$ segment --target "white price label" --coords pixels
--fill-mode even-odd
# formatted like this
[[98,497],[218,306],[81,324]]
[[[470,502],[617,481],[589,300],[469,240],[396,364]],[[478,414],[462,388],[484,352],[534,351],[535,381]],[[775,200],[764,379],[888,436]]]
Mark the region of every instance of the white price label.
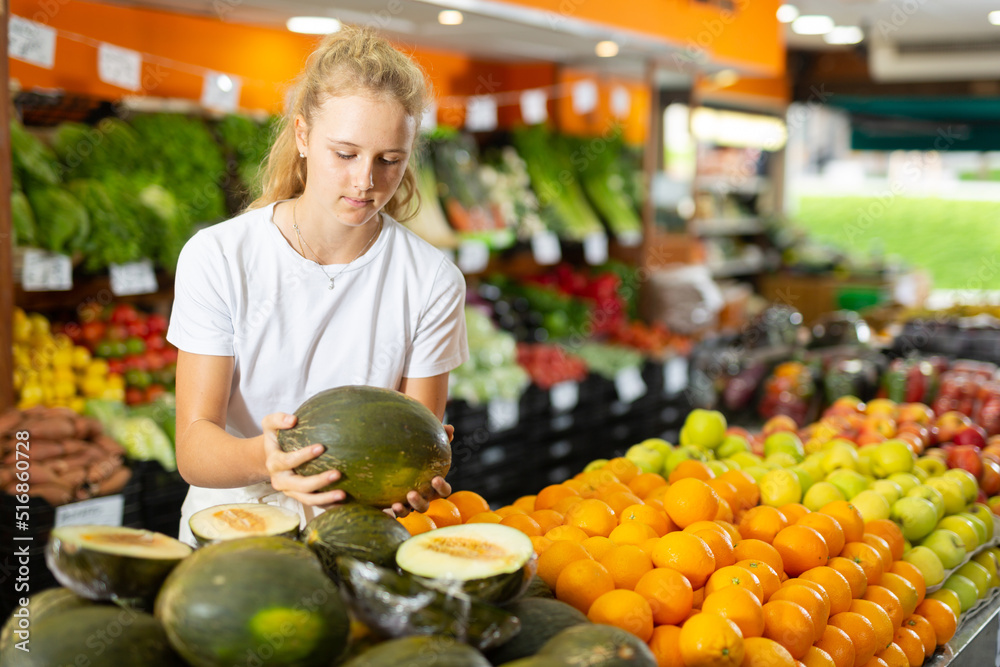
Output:
[[472,132],[481,131],[491,131],[496,129],[498,123],[497,116],[497,103],[494,97],[486,95],[468,97],[466,112],[465,126],[467,130]]
[[553,385],[550,390],[550,401],[553,408],[556,412],[566,412],[572,410],[577,406],[579,399],[579,384],[574,381],[565,381]]
[[596,83],[592,80],[588,80],[577,81],[572,88],[572,107],[574,112],[581,115],[592,112],[596,109],[598,100],[598,91]]
[[623,370],[618,373],[615,378],[615,385],[619,401],[623,403],[630,403],[646,394],[647,388],[638,367],[631,367]]
[[49,252],[38,249],[30,248],[25,250],[24,261],[21,278],[22,286],[25,291],[64,291],[72,289],[72,263],[68,256]]
[[597,232],[591,234],[584,238],[584,254],[586,262],[591,265],[601,265],[608,261],[608,239],[606,234],[602,232]]
[[431,101],[424,110],[421,119],[420,130],[424,132],[429,132],[434,130],[437,126],[437,102]]
[[613,115],[618,118],[625,118],[629,115],[631,103],[629,91],[625,87],[617,86],[612,90],[610,104]]
[[111,292],[116,296],[123,296],[139,294],[155,293],[158,289],[158,284],[151,260],[145,259],[139,261],[125,264],[111,264],[109,268]]
[[478,273],[484,271],[487,267],[489,260],[489,248],[486,243],[478,240],[466,240],[461,243],[458,249],[458,259],[457,263],[461,271],[467,274]]
[[639,231],[626,231],[617,235],[616,238],[621,245],[625,247],[635,247],[641,244],[642,240],[642,233]]
[[55,507],[54,527],[74,525],[91,525],[121,526],[123,521],[124,495],[118,494],[110,496],[106,496]]
[[663,368],[664,380],[664,393],[671,396],[678,394],[686,388],[688,381],[688,363],[686,358],[682,357],[675,357],[670,359],[665,363]]
[[520,107],[522,119],[524,123],[530,125],[542,123],[546,121],[548,117],[547,108],[547,95],[546,91],[539,89],[525,90],[520,97]]
[[550,231],[542,231],[533,235],[531,239],[532,254],[536,263],[545,266],[558,264],[561,260],[561,246],[557,235]]
[[140,53],[132,50],[123,48],[111,44],[101,43],[98,49],[98,74],[101,81],[129,90],[139,90],[141,86],[141,76],[142,58]]
[[519,418],[519,402],[515,400],[497,398],[490,401],[488,405],[488,427],[491,432],[498,432],[510,429],[517,425]]
[[204,78],[201,104],[210,109],[230,112],[238,109],[242,82],[239,76],[222,73],[207,73]]
[[8,29],[8,53],[10,57],[47,69],[52,69],[54,65],[56,34],[55,29],[45,25],[16,16],[10,15]]

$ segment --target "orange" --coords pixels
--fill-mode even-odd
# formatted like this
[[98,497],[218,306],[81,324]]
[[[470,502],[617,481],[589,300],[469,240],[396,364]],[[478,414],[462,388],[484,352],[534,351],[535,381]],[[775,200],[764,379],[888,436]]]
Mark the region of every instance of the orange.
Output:
[[655,531],[648,525],[636,522],[628,522],[625,524],[616,526],[607,537],[617,544],[627,544],[638,545],[648,539],[658,537]]
[[730,538],[735,547],[736,543],[743,539],[737,528],[731,521],[715,519],[713,523],[723,528]]
[[844,533],[845,542],[855,542],[860,540],[864,533],[864,521],[860,511],[849,502],[845,500],[843,501],[834,501],[822,507],[819,511],[824,514],[828,514],[838,521]]
[[507,505],[494,510],[494,512],[503,518],[507,517],[511,514],[521,514],[526,516],[527,512],[520,508],[513,505]]
[[554,484],[545,487],[536,495],[534,505],[534,510],[550,509],[554,509],[553,505],[557,502],[568,497],[581,496],[577,491],[570,487],[562,484]]
[[651,493],[656,489],[667,485],[666,480],[660,475],[656,473],[641,473],[630,481],[627,485],[631,491],[644,500]]
[[645,642],[651,638],[654,627],[652,613],[649,605],[645,598],[633,591],[620,589],[605,592],[594,600],[587,613],[588,619],[594,623],[612,625],[628,631]]
[[790,525],[797,523],[799,519],[812,512],[801,503],[789,503],[778,508],[786,518]]
[[610,470],[605,466],[600,469],[587,472],[583,472],[574,477],[582,481],[591,491],[608,482],[618,482],[622,481]]
[[795,667],[802,664],[794,659],[784,646],[768,638],[754,636],[744,640],[744,659],[741,667]]
[[538,556],[537,565],[537,574],[550,588],[554,589],[559,575],[569,563],[579,560],[593,560],[585,548],[576,542],[559,540],[561,541],[553,541],[546,550]]
[[920,570],[914,564],[904,561],[894,561],[889,570],[890,573],[900,576],[907,580],[914,588],[917,594],[917,602],[918,606],[925,598],[926,594],[926,582]]
[[643,498],[644,503],[647,505],[654,502],[658,502],[662,504],[669,490],[669,485],[665,484],[656,488],[644,497]]
[[842,574],[848,582],[851,588],[851,594],[853,598],[860,598],[864,593],[867,588],[867,576],[862,566],[854,560],[843,557],[836,557],[829,560],[828,565]]
[[953,637],[957,628],[957,615],[947,604],[939,600],[931,599],[924,599],[917,607],[916,612],[930,622],[935,631],[937,645],[943,645]]
[[428,531],[433,530],[437,527],[432,519],[425,514],[417,512],[412,512],[401,518],[397,517],[397,520],[407,529],[411,536],[423,533]]
[[681,653],[686,667],[740,667],[744,657],[744,640],[736,624],[716,614],[702,612],[691,616],[682,626],[679,638]]
[[728,503],[731,509],[740,508],[741,504],[738,491],[735,485],[722,477],[707,480],[708,485],[713,488],[722,500]]
[[868,660],[862,667],[888,667],[888,664],[878,656],[874,656]]
[[[582,496],[585,492],[589,493],[593,491],[592,487],[581,479],[573,478],[562,481],[561,485],[569,488],[575,491]],[[536,505],[535,510],[539,509]],[[536,500],[537,502],[537,495]]]
[[894,643],[890,643],[889,647],[876,655],[885,662],[888,667],[909,667],[909,661],[906,655],[898,645]]
[[669,473],[668,482],[673,484],[682,479],[691,478],[702,480],[707,482],[715,478],[715,473],[703,462],[691,459],[682,461]]
[[705,595],[709,596],[714,592],[726,587],[734,586],[744,588],[752,593],[763,604],[763,589],[758,578],[746,568],[734,565],[718,568],[709,578],[705,586]]
[[885,519],[880,519],[865,522],[865,533],[876,535],[884,540],[890,548],[891,554],[891,560],[895,561],[901,559],[905,548],[905,540],[899,526],[891,520]]
[[685,531],[700,537],[709,545],[715,559],[715,567],[718,568],[732,565],[736,562],[733,545],[727,533],[719,528],[704,528],[697,530],[693,530],[685,529]]
[[[825,595],[803,584],[784,585],[770,597],[769,602],[785,600],[798,604],[805,609],[813,624],[814,631],[812,642],[819,640],[822,636],[828,622],[830,607],[829,600]],[[789,582],[795,581],[790,578]]]
[[446,526],[458,525],[462,523],[462,517],[457,506],[447,499],[443,498],[436,498],[428,503],[428,509],[423,513],[433,520],[436,526],[440,528]]
[[462,522],[467,522],[469,518],[479,513],[491,511],[489,505],[483,497],[472,491],[463,490],[452,493],[447,499],[458,508]]
[[725,500],[720,499],[719,503],[719,507],[714,520],[730,522],[734,520],[734,514],[729,503]]
[[758,506],[750,509],[742,516],[738,524],[739,531],[744,539],[758,539],[770,544],[779,531],[788,526],[788,522],[785,516],[776,508],[768,506]]
[[543,534],[556,527],[564,524],[564,517],[559,513],[550,509],[545,510],[537,510],[532,512],[528,515],[539,525]]
[[815,626],[808,613],[800,604],[786,600],[769,600],[763,607],[765,626],[763,636],[778,642],[787,649],[796,660],[802,658],[814,641]]
[[744,638],[759,637],[764,633],[764,616],[761,602],[753,592],[739,586],[725,586],[706,595],[701,607],[702,611],[706,613],[715,613],[734,622],[739,628]]
[[811,512],[798,520],[795,525],[800,525],[807,526],[814,529],[822,535],[827,545],[830,558],[839,555],[845,543],[843,532],[839,524],[832,516],[818,512]]
[[881,556],[876,548],[862,542],[848,542],[842,551],[841,556],[852,560],[861,566],[865,573],[866,580],[869,586],[877,584],[881,577],[883,570],[883,562]]
[[772,545],[778,550],[784,564],[784,571],[791,576],[796,576],[811,568],[826,565],[829,559],[829,554],[826,542],[821,534],[813,528],[801,525],[792,525],[781,530],[775,535]]
[[880,586],[869,586],[862,599],[869,600],[876,603],[884,609],[892,621],[894,627],[900,627],[905,617],[902,605],[898,597],[887,588]]
[[[520,497],[514,501],[513,506],[529,514],[535,510],[534,504],[536,497],[535,495],[528,495]],[[448,497],[448,498],[454,502],[454,494]]]
[[494,512],[481,512],[470,517],[465,523],[500,523],[503,518],[498,514]]
[[806,667],[836,667],[832,657],[825,651],[813,645],[807,652],[800,662]]
[[608,571],[612,576],[616,588],[632,590],[641,577],[653,568],[651,558],[637,546],[629,544],[614,547],[598,560]]
[[543,536],[534,536],[530,538],[535,554],[539,555],[545,551],[553,542],[549,539]]
[[850,638],[855,650],[855,657],[854,666],[859,667],[864,664],[876,653],[877,645],[876,633],[872,624],[866,617],[855,612],[848,611],[831,616],[829,624],[844,631]]
[[695,613],[700,612],[705,596],[704,587],[693,590],[692,607],[692,612],[687,616],[689,617]]
[[613,578],[604,566],[588,558],[573,561],[566,565],[557,578],[555,588],[556,598],[573,606],[583,613],[587,614],[593,602],[604,593],[614,590],[615,586]]
[[517,529],[524,533],[530,537],[538,536],[542,536],[543,532],[540,525],[533,519],[529,516],[524,514],[511,514],[501,520],[500,524]]
[[862,538],[861,542],[874,548],[878,553],[882,561],[884,571],[890,567],[893,560],[892,551],[888,543],[880,537],[871,533],[865,533]]
[[701,588],[715,569],[715,561],[714,556],[709,546],[701,537],[679,531],[663,535],[653,549],[652,560],[656,567],[669,567],[683,574],[689,581],[693,589]]
[[599,536],[595,536],[586,538],[580,543],[594,559],[599,561],[606,553],[617,546],[614,542],[607,537]]
[[679,639],[682,628],[672,625],[659,625],[655,627],[648,643],[650,649],[656,658],[658,667],[685,667],[680,649]]
[[578,527],[589,536],[599,535],[608,536],[617,525],[618,521],[613,509],[604,501],[597,499],[585,499],[569,509],[565,516],[566,525]]
[[905,618],[902,627],[911,629],[916,633],[923,643],[924,647],[925,658],[930,656],[934,653],[936,646],[936,634],[934,628],[929,621],[920,615],[915,614]]
[[702,480],[691,478],[684,478],[669,486],[664,501],[664,505],[668,514],[673,522],[682,529],[697,521],[706,520],[714,520],[718,510],[720,499],[717,493]]
[[920,667],[923,663],[925,656],[923,644],[919,636],[914,630],[900,626],[896,631],[894,638],[894,642],[903,650],[909,662],[910,667]]
[[657,625],[681,623],[691,611],[693,600],[693,590],[687,578],[678,572],[670,568],[654,568],[643,574],[635,585],[634,590],[645,598],[649,604],[652,611],[654,621]]
[[570,541],[581,542],[589,536],[589,535],[580,528],[576,526],[568,525],[562,525],[551,529],[545,533],[545,536],[554,541],[568,540]]
[[661,536],[670,530],[671,524],[664,512],[648,505],[642,504],[634,504],[624,508],[624,509],[618,513],[619,522],[619,526],[632,522],[644,524],[652,528],[657,536]]
[[[927,599],[933,599],[938,600],[944,603],[952,610],[956,617],[961,618],[961,599],[956,591],[949,589],[941,588],[931,594]],[[919,610],[920,605],[917,606]]]
[[876,639],[876,653],[880,653],[892,643],[895,628],[887,613],[879,605],[867,600],[853,600],[849,611],[863,615],[872,623]]
[[852,640],[845,631],[828,623],[821,639],[813,644],[818,648],[826,652],[833,660],[836,667],[853,667],[855,660],[855,650]]
[[763,597],[762,601],[766,602],[774,592],[778,590],[781,586],[781,581],[779,575],[767,564],[762,561],[750,559],[737,561],[734,565],[745,568],[755,575],[761,584]]
[[615,480],[606,482],[598,486],[594,491],[595,496],[601,499],[605,498],[619,492],[624,492],[631,493],[630,487],[620,481]]
[[844,575],[833,568],[828,566],[822,566],[805,571],[797,578],[801,581],[812,581],[822,586],[830,600],[830,615],[848,611],[852,597],[850,585]]
[[901,604],[904,619],[914,613],[917,605],[919,603],[917,590],[908,580],[901,576],[890,572],[884,572],[878,586],[887,589],[894,594]]
[[734,555],[738,561],[749,559],[762,561],[766,563],[776,572],[780,572],[784,571],[784,565],[780,553],[770,543],[758,539],[750,538],[748,539],[741,539],[734,544]]
[[609,460],[602,468],[602,470],[611,472],[621,482],[626,484],[643,472],[637,465],[630,460],[624,457],[616,457]]
[[584,498],[578,495],[579,496],[571,496],[565,497],[555,502],[555,504],[550,508],[559,513],[565,515],[570,508],[581,502]]
[[[731,470],[719,475],[717,479],[724,480],[735,486],[739,495],[741,508],[750,508],[756,506],[759,501],[760,494],[759,487],[753,477],[747,472],[740,470]],[[732,510],[737,511],[737,507],[734,506]]]
[[652,558],[652,555],[655,548],[656,544],[658,544],[660,538],[651,538],[646,540],[640,544],[638,546]]

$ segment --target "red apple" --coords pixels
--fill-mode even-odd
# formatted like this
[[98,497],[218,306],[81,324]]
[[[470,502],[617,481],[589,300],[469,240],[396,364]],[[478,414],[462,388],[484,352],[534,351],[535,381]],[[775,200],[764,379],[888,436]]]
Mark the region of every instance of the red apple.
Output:
[[958,431],[972,423],[969,417],[962,413],[954,410],[951,410],[938,417],[935,424],[938,429],[938,442],[951,442]]
[[907,422],[914,422],[925,425],[928,425],[934,421],[934,414],[930,406],[923,403],[906,403],[899,406],[897,419],[900,423]]
[[1000,515],[1000,496],[994,496],[989,498],[988,498],[986,503],[991,510],[995,514]]
[[960,468],[966,470],[971,473],[978,479],[983,469],[982,461],[979,456],[979,449],[970,445],[956,445],[948,450],[947,455],[946,462],[949,468]]
[[872,430],[869,430],[860,432],[854,440],[859,447],[868,446],[885,442],[888,438],[878,431]]
[[870,416],[861,424],[860,432],[873,431],[878,432],[886,438],[892,438],[897,433],[897,426],[895,420],[889,417],[881,416]]
[[765,422],[762,428],[761,435],[765,438],[773,433],[781,431],[789,431],[795,433],[798,431],[798,424],[791,417],[784,415],[776,415]]
[[898,433],[895,439],[905,442],[911,450],[916,456],[920,456],[923,452],[925,447],[924,441],[915,433],[907,431]]
[[981,450],[986,444],[987,434],[983,428],[975,424],[973,424],[958,430],[952,438],[952,442],[957,445],[969,445]]
[[1000,493],[1000,462],[989,458],[981,457],[982,465],[982,471],[980,477],[980,488],[988,496],[993,496]]

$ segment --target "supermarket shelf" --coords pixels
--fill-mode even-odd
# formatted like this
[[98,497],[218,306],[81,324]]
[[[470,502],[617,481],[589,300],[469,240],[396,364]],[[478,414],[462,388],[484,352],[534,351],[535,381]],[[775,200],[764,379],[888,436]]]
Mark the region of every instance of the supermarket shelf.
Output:
[[940,648],[924,663],[923,667],[974,667],[995,665],[1000,651],[998,636],[1000,632],[1000,596],[996,596],[989,602],[966,618],[961,618],[957,633],[944,647]]
[[114,296],[111,290],[110,279],[107,275],[87,277],[74,276],[73,288],[65,291],[25,291],[20,284],[15,286],[14,295],[15,304],[27,310],[39,311],[62,310],[68,308],[76,308],[90,302],[105,304],[115,301],[163,304],[167,306],[173,301],[174,293],[173,287],[174,281],[173,276],[161,271],[155,275],[160,289],[154,293],[126,296]]
[[749,218],[713,218],[695,221],[692,225],[692,233],[699,236],[755,235],[764,232],[764,227],[760,219],[755,217]]

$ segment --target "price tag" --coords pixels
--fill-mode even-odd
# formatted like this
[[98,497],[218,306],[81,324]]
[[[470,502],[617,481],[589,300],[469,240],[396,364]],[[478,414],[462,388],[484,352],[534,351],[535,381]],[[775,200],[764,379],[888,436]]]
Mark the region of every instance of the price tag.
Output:
[[466,240],[461,243],[458,249],[458,259],[457,263],[462,272],[468,274],[483,272],[487,267],[489,260],[489,248],[484,242],[477,240]]
[[641,244],[642,240],[642,233],[639,231],[626,231],[617,235],[617,239],[620,244],[625,247],[635,247]]
[[561,246],[558,238],[556,234],[550,231],[541,231],[532,236],[531,241],[532,253],[535,261],[540,265],[553,265],[558,264],[561,260]]
[[10,14],[8,28],[8,56],[47,69],[52,69],[54,64],[56,36],[56,31],[51,27]]
[[111,292],[116,296],[121,296],[152,293],[158,291],[158,284],[151,260],[144,259],[139,261],[125,264],[111,264],[109,268]]
[[472,132],[481,131],[491,131],[497,128],[497,103],[494,97],[486,95],[468,97],[466,109],[466,119],[465,126],[467,130]]
[[530,125],[542,123],[546,121],[548,117],[547,110],[547,95],[545,91],[540,89],[525,90],[520,97],[520,105],[521,115],[524,123]]
[[581,115],[588,113],[596,109],[598,98],[598,92],[596,83],[592,80],[587,80],[577,81],[573,86],[572,91],[572,107],[574,112]]
[[72,263],[68,256],[49,252],[38,249],[31,248],[25,250],[24,261],[21,278],[22,286],[25,291],[64,291],[72,289]]
[[519,402],[515,400],[497,398],[490,401],[488,405],[488,427],[491,432],[498,432],[510,429],[517,425],[519,418]]
[[688,366],[687,359],[683,357],[675,357],[668,360],[663,366],[664,382],[664,394],[673,396],[681,392],[686,388],[688,381]]
[[597,232],[591,234],[584,238],[584,254],[586,262],[591,265],[601,265],[608,261],[608,239],[606,234],[602,232]]
[[90,525],[121,526],[123,521],[124,495],[118,494],[63,505],[55,508],[54,527],[74,525]]
[[239,76],[221,73],[208,73],[204,79],[201,103],[205,107],[221,111],[235,111],[238,107],[241,88],[241,80]]
[[421,117],[420,130],[424,132],[429,132],[434,130],[437,126],[437,103],[432,101],[428,105],[425,109]]
[[572,410],[577,406],[579,399],[579,384],[574,381],[565,381],[553,385],[550,390],[550,401],[553,408],[556,412],[566,412]]
[[630,367],[619,372],[614,379],[619,401],[623,403],[630,403],[646,394],[647,388],[638,367]]
[[139,90],[141,86],[141,73],[142,59],[140,53],[132,50],[123,48],[111,44],[101,43],[98,49],[98,73],[100,80],[113,85],[130,90]]
[[618,118],[626,118],[629,114],[631,101],[629,91],[625,88],[621,86],[617,86],[612,90],[610,104],[613,115]]

